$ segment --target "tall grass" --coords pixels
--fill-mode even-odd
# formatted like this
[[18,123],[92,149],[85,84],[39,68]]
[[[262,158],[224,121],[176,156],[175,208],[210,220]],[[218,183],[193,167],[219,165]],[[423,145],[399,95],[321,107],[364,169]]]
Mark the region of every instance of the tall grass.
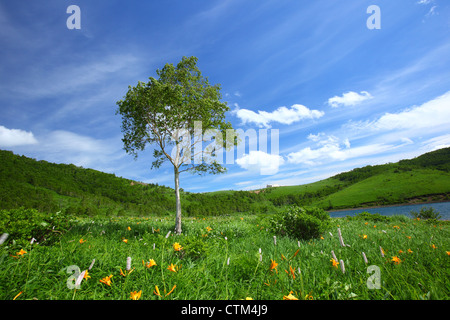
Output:
[[[26,254],[13,257],[19,248],[0,246],[0,299],[79,299],[130,299],[130,292],[142,291],[141,299],[186,299],[203,300],[252,298],[257,299],[278,300],[291,294],[298,299],[450,299],[449,225],[445,222],[430,223],[405,217],[395,217],[387,221],[333,219],[333,227],[318,239],[308,241],[276,236],[276,246],[268,224],[269,216],[237,216],[204,218],[185,218],[183,235],[166,234],[174,228],[172,218],[139,218],[81,219],[53,246],[31,244],[25,248]],[[76,266],[82,271],[87,270],[95,258],[95,263],[76,291],[67,287],[75,275],[69,267]],[[380,269],[380,289],[370,289],[367,285],[369,265]],[[99,281],[111,275],[111,286]],[[332,250],[340,265],[332,266]],[[126,270],[128,257],[131,257],[131,272]],[[172,245],[176,242],[183,247],[177,252]],[[345,246],[341,245],[338,235],[339,227]],[[151,258],[157,265],[146,267]],[[175,266],[175,272],[168,270],[169,265]],[[395,264],[393,257],[399,258],[401,262]],[[278,265],[270,270],[273,261]],[[345,273],[339,268],[345,264]],[[380,252],[380,246],[384,252],[384,258]],[[155,286],[160,290],[158,296]],[[363,251],[367,259],[365,263]]]

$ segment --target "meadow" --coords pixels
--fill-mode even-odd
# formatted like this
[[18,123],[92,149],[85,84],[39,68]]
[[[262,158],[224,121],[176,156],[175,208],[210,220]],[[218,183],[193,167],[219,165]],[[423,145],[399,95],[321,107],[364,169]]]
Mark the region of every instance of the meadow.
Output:
[[403,216],[381,218],[374,216],[332,219],[332,227],[317,239],[301,240],[273,235],[270,228],[270,215],[255,215],[244,214],[212,217],[186,217],[183,221],[183,234],[176,235],[172,232],[174,224],[173,217],[127,217],[73,218],[70,229],[51,245],[33,243],[20,248],[0,245],[0,300],[127,300],[131,299],[150,300],[238,300],[242,299],[269,300],[295,299],[304,300],[345,300],[349,299],[378,300],[414,300],[431,299],[446,300],[450,298],[450,260],[449,225],[447,221],[425,221]]

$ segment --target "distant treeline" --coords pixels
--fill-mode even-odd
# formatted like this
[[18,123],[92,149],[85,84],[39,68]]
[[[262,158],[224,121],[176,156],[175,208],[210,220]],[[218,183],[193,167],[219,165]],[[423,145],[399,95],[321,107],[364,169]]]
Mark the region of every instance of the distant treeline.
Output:
[[[92,216],[165,215],[174,212],[175,200],[173,189],[156,184],[144,184],[91,169],[87,169],[70,164],[56,164],[16,155],[9,151],[0,150],[0,209],[33,208],[43,212],[53,212],[60,211],[70,215]],[[202,193],[181,192],[183,216],[203,216],[220,215],[244,212],[255,213],[275,212],[287,205],[313,205],[321,199],[353,184],[380,173],[388,171],[393,173],[413,170],[417,168],[428,168],[450,173],[450,147],[425,154],[412,160],[402,160],[396,163],[359,168],[334,176],[342,183],[325,186],[313,191],[291,192],[274,192],[274,188],[266,188],[263,192],[233,191]]]

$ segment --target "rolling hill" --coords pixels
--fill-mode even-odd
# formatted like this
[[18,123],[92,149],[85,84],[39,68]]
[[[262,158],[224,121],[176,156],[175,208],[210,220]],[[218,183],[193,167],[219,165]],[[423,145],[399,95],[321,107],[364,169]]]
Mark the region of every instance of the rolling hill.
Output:
[[[357,168],[314,183],[296,186],[287,186],[267,188],[256,191],[226,191],[203,193],[182,192],[182,203],[183,215],[192,216],[204,216],[230,214],[243,212],[258,213],[276,212],[288,205],[309,205],[316,206],[329,210],[368,206],[397,204],[415,201],[450,201],[450,147],[423,154],[417,158],[381,165]],[[0,150],[0,209],[9,209],[21,207],[38,209],[43,212],[63,211],[72,215],[104,216],[127,215],[133,216],[162,215],[174,213],[175,201],[173,189],[155,184],[145,184],[98,171],[65,164],[56,164],[16,155],[9,151]]]

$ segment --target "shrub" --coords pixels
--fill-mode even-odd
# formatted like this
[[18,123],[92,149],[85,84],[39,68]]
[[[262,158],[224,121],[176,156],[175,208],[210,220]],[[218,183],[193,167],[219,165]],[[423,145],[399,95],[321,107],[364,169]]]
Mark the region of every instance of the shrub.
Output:
[[284,211],[278,214],[272,219],[271,218],[272,229],[275,233],[292,237],[299,239],[309,239],[318,237],[330,227],[331,219],[328,213],[322,209],[314,207],[305,207],[291,206]]
[[359,213],[354,216],[347,216],[346,218],[349,220],[360,220],[376,222],[387,222],[391,220],[391,218],[387,216],[382,215],[378,213],[370,214],[372,213],[366,212],[362,212],[360,213]]
[[441,218],[440,213],[433,208],[431,207],[422,207],[419,213],[412,211],[409,213],[415,218],[423,219],[425,220],[432,219],[437,220]]
[[23,246],[29,243],[32,238],[34,238],[39,242],[45,239],[47,243],[51,243],[53,239],[67,229],[70,223],[67,218],[58,212],[52,215],[40,212],[35,209],[28,209],[22,208],[6,210],[0,210],[0,233],[9,233],[8,241],[14,241],[19,246]]

